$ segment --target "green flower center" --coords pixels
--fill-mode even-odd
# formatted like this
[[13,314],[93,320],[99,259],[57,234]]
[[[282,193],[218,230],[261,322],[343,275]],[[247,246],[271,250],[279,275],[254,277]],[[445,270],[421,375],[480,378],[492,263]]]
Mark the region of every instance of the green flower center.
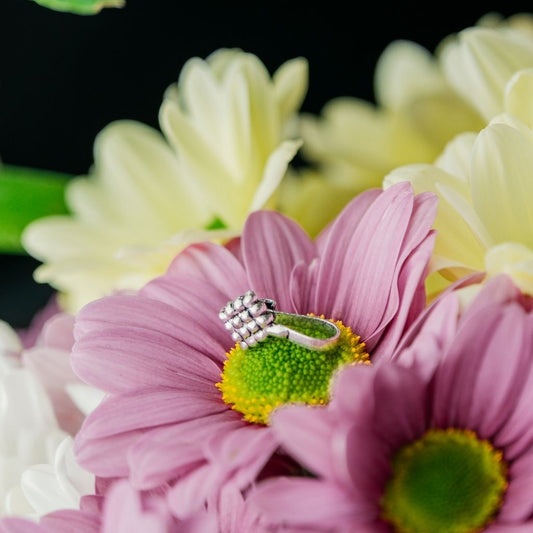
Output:
[[[269,416],[273,409],[286,403],[304,403],[312,405],[326,404],[329,400],[331,377],[337,369],[347,364],[364,363],[369,364],[369,356],[364,350],[365,346],[353,332],[338,321],[335,323],[341,331],[339,339],[333,347],[322,351],[312,350],[282,338],[270,336],[256,345],[245,350],[236,344],[227,355],[220,381],[216,385],[222,393],[223,402],[231,405],[233,409],[242,413],[247,421],[260,424],[267,424]],[[309,320],[302,320],[299,324],[291,323],[290,327],[314,338],[328,338],[332,332]],[[276,323],[281,323],[282,319],[279,314]]]
[[484,529],[493,519],[500,508],[507,485],[507,468],[500,451],[493,448],[488,440],[480,440],[473,431],[457,429],[430,430],[419,440],[400,449],[393,459],[392,475],[387,484],[381,503],[383,519],[391,524],[397,533],[473,533]]

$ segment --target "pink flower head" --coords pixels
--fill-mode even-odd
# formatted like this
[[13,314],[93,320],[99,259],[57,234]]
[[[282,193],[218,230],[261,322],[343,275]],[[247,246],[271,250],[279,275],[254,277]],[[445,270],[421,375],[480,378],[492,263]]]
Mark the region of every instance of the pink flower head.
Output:
[[230,480],[242,489],[250,484],[264,467],[279,445],[268,425],[248,422],[224,400],[217,386],[233,343],[217,314],[223,305],[253,288],[260,298],[274,299],[280,311],[302,314],[312,313],[340,322],[360,337],[373,360],[392,352],[402,335],[425,306],[424,279],[435,236],[430,228],[436,211],[436,197],[430,194],[414,196],[409,184],[402,183],[385,191],[371,190],[355,198],[329,227],[313,242],[296,223],[276,212],[264,211],[254,212],[246,222],[241,238],[225,246],[209,243],[192,245],[178,256],[165,274],[147,285],[136,295],[107,297],[86,306],[77,316],[72,361],[75,372],[87,383],[107,392],[108,396],[86,420],[76,440],[78,461],[100,477],[128,477],[135,488],[145,490],[170,483],[169,500],[175,514],[182,518],[216,495],[225,482]]
[[[327,407],[287,406],[276,411],[272,418],[272,427],[282,444],[314,477],[276,477],[257,485],[248,503],[268,526],[285,525],[310,532],[321,531],[374,533],[448,531],[507,533],[533,530],[533,351],[533,315],[530,302],[524,302],[507,277],[492,279],[457,321],[457,307],[451,304],[454,295],[450,295],[420,330],[406,359],[411,363],[422,357],[439,361],[433,373],[422,365],[422,373],[406,367],[403,358],[370,367],[361,365],[344,369],[335,380],[332,398]],[[439,317],[443,332],[452,335],[444,343],[436,328]]]

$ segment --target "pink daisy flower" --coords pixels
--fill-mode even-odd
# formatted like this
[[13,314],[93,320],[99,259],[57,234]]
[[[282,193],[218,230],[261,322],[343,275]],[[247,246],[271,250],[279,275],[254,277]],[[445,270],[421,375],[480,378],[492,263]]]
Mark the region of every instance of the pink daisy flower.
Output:
[[[272,427],[284,447],[314,476],[270,479],[256,486],[247,504],[259,512],[263,524],[288,526],[313,531],[380,533],[475,532],[508,533],[533,530],[533,358],[533,316],[531,302],[520,296],[504,276],[489,283],[457,322],[457,304],[452,293],[432,314],[409,349],[408,364],[416,366],[417,359],[431,358],[440,361],[432,373],[424,363],[420,373],[406,367],[403,358],[370,367],[346,368],[335,381],[332,399],[325,409],[291,405],[279,410],[272,416]],[[435,326],[440,319],[443,332],[453,335],[444,343]]]
[[[169,499],[174,513],[183,518],[215,495],[228,480],[244,489],[259,475],[279,445],[267,423],[272,409],[286,403],[328,403],[331,378],[338,368],[390,354],[406,330],[425,306],[424,280],[435,237],[431,229],[436,209],[436,197],[430,194],[414,196],[409,184],[403,183],[384,191],[372,189],[355,198],[329,227],[313,242],[296,223],[276,212],[260,211],[249,216],[240,238],[225,246],[207,243],[190,246],[176,258],[165,275],[149,283],[136,295],[109,296],[86,306],[77,316],[72,362],[76,374],[87,383],[108,393],[107,397],[86,420],[76,439],[78,461],[86,468],[102,477],[127,477],[141,491],[170,483]],[[338,324],[341,337],[334,348],[318,353],[284,339],[271,337],[246,350],[234,343],[218,316],[220,308],[252,288],[260,298],[275,299],[279,311],[319,315]]]

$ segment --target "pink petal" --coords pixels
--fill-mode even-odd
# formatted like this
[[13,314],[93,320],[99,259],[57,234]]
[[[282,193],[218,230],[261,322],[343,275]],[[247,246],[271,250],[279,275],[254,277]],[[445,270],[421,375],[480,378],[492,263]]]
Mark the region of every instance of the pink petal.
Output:
[[[337,231],[343,231],[352,237],[348,243],[339,240],[338,247],[331,237],[322,257],[317,277],[314,312],[320,312],[331,318],[339,318],[365,339],[371,336],[381,324],[391,290],[395,283],[398,259],[406,252],[403,245],[413,212],[414,198],[410,185],[406,183],[389,188],[379,196],[365,214],[364,223],[359,224],[346,218],[343,227],[338,227]],[[425,222],[428,232],[432,219]]]
[[459,300],[456,294],[451,293],[436,301],[423,312],[423,320],[417,322],[402,339],[395,350],[392,360],[402,365],[413,369],[427,380],[431,377],[445,352],[453,342],[456,333],[459,314]]
[[75,451],[76,457],[80,465],[94,474],[105,478],[114,477],[127,477],[129,473],[129,466],[127,460],[127,454],[128,450],[144,432],[139,430],[112,436],[107,438],[91,439],[86,439],[82,430],[75,438]]
[[503,505],[497,519],[503,522],[517,523],[522,522],[533,516],[533,499],[531,495],[533,494],[533,453],[530,449],[525,455],[512,462],[509,469],[509,485],[506,491]]
[[370,336],[366,341],[374,363],[381,357],[391,358],[396,347],[407,329],[426,306],[426,298],[424,282],[426,277],[427,266],[433,250],[435,234],[430,233],[428,237],[414,250],[404,263],[399,274],[396,284],[391,287],[391,294],[383,320],[382,327],[377,329],[375,334]]
[[215,413],[225,411],[229,408],[221,399],[219,391],[213,386],[211,391],[205,391],[170,389],[146,389],[136,392],[112,396],[102,401],[100,405],[88,416],[81,431],[85,438],[94,439],[139,429],[145,429],[170,424],[174,424],[193,419],[202,418]]
[[165,514],[154,511],[143,511],[140,496],[131,488],[127,482],[120,482],[112,487],[104,505],[102,533],[130,533],[134,531],[139,531],[143,533],[168,533],[167,525],[168,518]]
[[[527,338],[523,310],[517,306],[505,306],[497,305],[490,309],[486,308],[475,316],[464,316],[453,346],[437,372],[434,415],[437,425],[444,427],[466,427],[477,431],[482,438],[492,438],[497,430],[510,416],[517,402],[531,363],[531,340]],[[513,335],[509,337],[508,331],[513,331]]]
[[206,457],[203,444],[213,437],[218,438],[228,432],[242,426],[243,422],[233,411],[225,412],[167,427],[159,428],[148,432],[142,437],[137,440],[128,452],[128,459],[131,469],[131,482],[137,489],[147,489],[152,488],[187,472],[196,467],[205,463]]
[[212,243],[202,243],[189,246],[174,259],[167,271],[167,275],[202,279],[208,282],[226,295],[227,300],[233,299],[247,291],[249,287],[245,270],[237,258],[225,247]]
[[428,415],[427,411],[428,397],[428,384],[411,371],[398,365],[383,363],[376,370],[374,384],[374,394],[376,398],[373,415],[374,421],[373,427],[376,434],[394,450],[407,442],[413,441],[419,438],[428,427]]
[[307,469],[323,477],[328,477],[332,470],[331,451],[331,434],[333,430],[332,417],[324,408],[299,405],[288,405],[275,410],[271,417],[271,423],[273,431],[283,447]]
[[241,236],[230,239],[224,246],[232,255],[234,255],[241,264],[244,264],[244,260],[242,256]]
[[[477,423],[480,436],[485,437],[492,436],[509,418],[521,396],[525,381],[531,368],[533,350],[531,333],[533,329],[526,327],[524,311],[516,305],[508,308],[501,318],[493,339],[488,347],[476,377],[476,385],[469,411],[469,425]],[[529,428],[533,420],[533,411],[528,421],[524,420],[524,429]]]
[[[76,316],[75,334],[78,341],[88,336],[98,335],[101,331],[111,326],[123,326],[162,334],[185,343],[195,350],[208,356],[225,354],[228,336],[218,318],[218,309],[213,312],[216,321],[207,317],[205,309],[190,308],[186,311],[177,309],[166,303],[141,296],[112,296],[87,304]],[[164,278],[172,283],[169,278]],[[179,289],[179,284],[175,283]]]
[[337,217],[316,237],[315,242],[318,252],[320,256],[327,255],[329,248],[335,249],[347,247],[351,239],[351,234],[345,231],[346,226],[354,229],[364,218],[366,211],[383,192],[380,188],[367,190],[353,198],[345,207]]
[[248,531],[260,531],[256,523],[254,525],[254,518],[247,513],[243,496],[241,490],[233,484],[229,483],[222,488],[216,505],[217,515],[220,528],[218,533],[235,533],[239,532],[244,533]]
[[372,353],[374,363],[381,354],[390,355],[407,327],[411,324],[426,306],[425,281],[427,273],[427,267],[433,251],[436,234],[430,228],[435,216],[438,197],[430,193],[423,193],[414,197],[413,212],[403,241],[402,250],[397,262],[397,267],[390,288],[390,295],[382,319],[382,323],[371,336],[366,339],[368,348]]
[[55,348],[61,350],[70,351],[74,342],[73,334],[74,320],[74,316],[67,313],[55,313],[51,318],[46,321],[43,327],[37,343],[40,346],[45,346]]
[[343,524],[359,515],[364,516],[367,510],[358,508],[357,503],[352,500],[351,494],[345,492],[339,487],[334,484],[311,479],[293,478],[280,478],[275,480],[269,480],[258,485],[254,492],[250,495],[249,504],[252,509],[256,509],[261,515],[261,522],[274,525],[280,524],[312,528],[333,528]]
[[3,518],[0,522],[0,533],[51,533],[50,531],[39,525],[31,521],[23,519],[17,518]]
[[356,416],[364,416],[365,412],[369,417],[372,417],[374,403],[373,400],[373,386],[375,375],[375,367],[368,365],[346,366],[334,376],[332,384],[332,392],[330,402],[330,408],[335,410],[335,414],[342,420],[351,420]]
[[439,427],[453,427],[460,423],[461,416],[464,424],[473,393],[473,387],[481,360],[499,320],[499,314],[493,313],[488,315],[476,316],[466,320],[464,315],[460,324],[460,328],[455,337],[454,342],[443,358],[443,362],[437,370],[434,398],[433,416],[435,424]]
[[253,482],[276,448],[277,444],[270,429],[247,425],[210,438],[207,443],[205,451],[205,457],[209,462],[199,468],[194,469],[191,473],[180,478],[169,492],[169,502],[175,514],[180,517],[184,517],[196,512],[203,503],[213,499],[217,499],[224,484],[230,481],[243,490]]
[[532,408],[533,402],[533,367],[529,371],[527,379],[521,392],[519,401],[508,418],[504,426],[501,430],[493,439],[494,445],[501,449],[505,449],[505,456],[507,460],[513,460],[529,450],[533,445],[533,412]]
[[[147,297],[164,302],[180,311],[180,320],[184,320],[186,324],[190,324],[189,331],[189,337],[200,337],[196,342],[202,342],[202,337],[206,335],[205,341],[216,340],[218,346],[224,346],[224,353],[220,350],[218,356],[220,361],[224,358],[224,354],[234,345],[218,315],[221,308],[230,300],[245,292],[228,297],[229,292],[220,290],[213,285],[198,279],[181,277],[163,276],[152,281],[143,288],[142,294]],[[202,331],[202,336],[196,332]]]
[[82,337],[75,343],[72,354],[72,366],[77,375],[86,382],[102,390],[118,393],[145,388],[161,387],[176,388],[191,387],[200,390],[210,390],[220,378],[221,366],[192,347],[185,342],[161,333],[141,328],[117,326],[103,329],[97,334]]
[[99,516],[73,510],[61,510],[46,515],[41,519],[40,524],[48,531],[55,533],[100,533],[100,520]]
[[515,524],[497,523],[489,525],[483,533],[533,533],[533,521],[529,521],[521,524]]
[[357,501],[359,507],[366,508],[367,517],[377,518],[379,514],[379,501],[386,481],[390,475],[390,466],[392,454],[391,448],[366,425],[353,424],[339,428],[343,431],[336,437],[335,449],[338,458],[336,468],[337,473],[336,478],[341,480],[346,489],[352,496],[353,501]]
[[293,269],[291,275],[288,288],[292,308],[304,312],[310,309],[310,299],[312,295],[316,277],[316,272],[318,264],[317,259],[313,259],[310,264],[308,264],[302,261],[296,264]]
[[181,519],[189,517],[202,509],[205,503],[213,494],[223,484],[227,477],[224,471],[210,465],[205,465],[195,469],[189,474],[180,478],[176,484],[168,491],[168,503],[174,515]]
[[[458,297],[455,293],[456,290],[474,284],[482,282],[486,274],[476,272],[476,273],[465,276],[448,287],[420,313],[408,330],[404,335],[395,350],[394,359],[401,350],[415,342],[420,331],[425,325],[426,321],[433,311],[435,307],[441,305],[442,300],[450,298],[457,300],[457,305],[459,305]],[[450,303],[446,305],[454,305]],[[457,312],[457,320],[459,314]]]
[[234,482],[243,489],[253,482],[278,447],[278,442],[271,428],[247,424],[238,428],[213,437],[206,443],[205,451],[206,457],[216,468],[224,470],[227,474],[232,476]]
[[310,263],[316,255],[315,247],[311,240],[299,225],[279,213],[267,211],[259,211],[250,215],[244,227],[242,238],[242,247],[244,260],[251,289],[255,290],[260,297],[273,298],[277,303],[277,308],[281,311],[294,312],[288,289],[292,270],[296,264],[301,262]]
[[509,277],[505,273],[491,278],[487,279],[473,301],[467,307],[464,312],[464,316],[476,315],[484,309],[484,308],[498,304],[502,305],[514,301],[518,301],[521,295],[520,291]]

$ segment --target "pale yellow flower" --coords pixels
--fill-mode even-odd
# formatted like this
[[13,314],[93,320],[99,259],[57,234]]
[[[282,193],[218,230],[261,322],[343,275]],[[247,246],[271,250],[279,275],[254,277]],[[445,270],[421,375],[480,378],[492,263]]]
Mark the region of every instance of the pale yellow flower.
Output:
[[372,187],[379,187],[384,176],[393,169],[411,163],[432,163],[454,136],[466,131],[479,132],[496,115],[503,111],[503,89],[513,73],[531,65],[531,43],[533,39],[533,17],[524,13],[505,20],[496,13],[488,13],[476,26],[445,38],[437,47],[434,55],[414,42],[402,40],[392,42],[384,51],[377,63],[374,82],[375,104],[353,97],[336,98],[327,103],[319,117],[309,114],[303,114],[301,128],[304,144],[301,152],[323,176],[325,184],[342,182],[351,187],[353,193]]
[[434,165],[422,164],[405,166],[392,171],[384,180],[384,188],[400,181],[409,180],[417,193],[429,190],[438,194],[440,198],[438,212],[435,223],[437,234],[432,270],[440,273],[449,280],[454,280],[469,272],[486,271],[489,276],[502,272],[508,273],[525,293],[533,294],[533,165],[533,68],[517,71],[502,89],[502,107],[506,112],[495,117],[479,134],[463,133],[451,141]]
[[433,162],[449,140],[462,131],[479,130],[484,124],[479,113],[452,89],[444,77],[437,60],[428,50],[413,42],[402,40],[392,42],[385,50],[377,62],[375,74],[375,105],[364,100],[350,97],[336,98],[327,103],[319,117],[309,114],[302,115],[301,131],[304,142],[302,152],[311,162],[316,164],[327,179],[351,184],[355,192],[380,185],[385,174],[396,167],[415,162]]
[[516,72],[523,69],[533,67],[533,16],[524,14],[496,27],[481,27],[467,28],[457,35],[446,39],[441,43],[439,57],[443,72],[451,87],[476,109],[487,123],[494,117],[505,110],[505,92],[508,82]]
[[294,138],[295,116],[307,91],[307,62],[300,58],[286,62],[271,76],[257,57],[239,50],[221,49],[204,60],[195,57],[186,63],[176,84],[167,89],[160,113],[160,122],[164,135],[149,127],[133,121],[118,121],[107,126],[97,137],[94,148],[94,165],[88,176],[74,179],[68,186],[66,194],[71,216],[48,217],[29,224],[23,235],[23,243],[28,252],[44,263],[34,272],[37,281],[49,283],[61,292],[63,308],[74,312],[87,302],[117,290],[135,290],[154,277],[164,272],[170,261],[185,244],[200,239],[228,237],[239,232],[248,213],[259,208],[275,206],[277,188],[301,142]]

